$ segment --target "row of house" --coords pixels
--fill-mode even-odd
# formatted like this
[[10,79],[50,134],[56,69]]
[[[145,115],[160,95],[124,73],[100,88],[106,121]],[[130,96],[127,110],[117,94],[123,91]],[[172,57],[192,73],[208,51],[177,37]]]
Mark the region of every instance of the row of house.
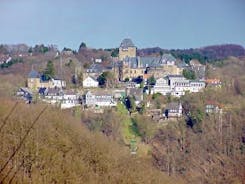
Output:
[[[152,117],[151,118],[155,121],[159,122],[162,120],[170,119],[171,120],[178,118],[180,118],[183,116],[184,110],[182,105],[181,102],[172,102],[165,105],[167,106],[163,109],[151,109],[147,110],[147,115]],[[205,105],[205,113],[208,114],[222,114],[223,112],[222,106],[216,102],[212,101],[207,101]]]
[[179,97],[185,94],[187,91],[193,93],[201,91],[204,87],[205,89],[205,81],[201,81],[189,80],[185,79],[182,75],[169,75],[168,77],[162,78],[157,79],[155,84],[151,90],[151,94],[157,93],[161,93],[163,95],[172,95],[178,97]]
[[66,82],[60,79],[51,78],[48,80],[44,80],[43,75],[32,69],[30,73],[28,74],[27,83],[27,87],[21,87],[17,92],[17,96],[21,97],[29,103],[31,103],[33,100],[34,95],[38,98],[45,102],[58,106],[62,109],[70,108],[72,107],[79,106],[80,104],[80,96],[78,95],[73,91],[64,89],[66,86]]
[[81,105],[80,95],[79,95],[73,91],[69,90],[65,90],[57,88],[39,88],[38,94],[39,94],[42,101],[55,105],[61,108],[62,109],[70,108]]

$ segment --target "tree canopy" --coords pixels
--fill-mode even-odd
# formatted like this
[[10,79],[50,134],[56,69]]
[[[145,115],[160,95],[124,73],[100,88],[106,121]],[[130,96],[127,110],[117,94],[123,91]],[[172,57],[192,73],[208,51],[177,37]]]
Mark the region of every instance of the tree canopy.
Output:
[[47,65],[43,73],[44,80],[48,80],[54,77],[55,75],[55,71],[53,62],[50,60],[47,62]]
[[150,85],[155,85],[156,81],[157,80],[153,77],[155,76],[151,76],[151,77],[147,79],[147,84]]
[[193,70],[189,70],[185,69],[183,71],[183,76],[188,79],[193,80],[197,79],[196,78],[196,75],[194,71]]
[[79,50],[83,48],[87,48],[87,47],[85,42],[82,42],[79,47]]
[[97,79],[99,83],[100,86],[103,87],[113,87],[115,83],[115,78],[114,74],[108,71],[104,72],[97,78]]

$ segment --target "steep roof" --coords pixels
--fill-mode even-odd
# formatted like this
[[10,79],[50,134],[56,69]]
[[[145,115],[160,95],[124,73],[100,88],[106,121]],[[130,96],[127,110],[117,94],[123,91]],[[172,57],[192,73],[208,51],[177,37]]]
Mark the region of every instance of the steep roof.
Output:
[[131,39],[127,38],[125,39],[121,42],[120,47],[122,48],[135,47],[135,46]]
[[90,78],[91,79],[95,81],[96,82],[98,82],[96,78],[92,76],[87,76],[84,80],[85,82],[85,80]]
[[172,56],[174,55],[168,54],[163,54],[161,58],[163,61],[176,61],[176,58],[174,57]]
[[171,110],[169,109],[174,110],[180,109],[178,108],[182,106],[181,103],[176,102],[172,102],[168,104],[167,104],[165,109],[168,109]]
[[161,57],[157,57],[148,56],[144,57],[138,57],[139,62],[138,62],[140,66],[141,67],[145,67],[143,68],[148,67],[159,67],[163,64],[162,61]]
[[40,78],[40,74],[35,70],[32,69],[30,73],[28,74],[28,78]]
[[123,60],[128,63],[131,68],[142,68],[151,67],[153,68],[160,67],[167,63],[167,61],[174,61],[174,63],[176,59],[171,55],[170,54],[166,54],[161,57],[150,56],[138,57],[127,57]]

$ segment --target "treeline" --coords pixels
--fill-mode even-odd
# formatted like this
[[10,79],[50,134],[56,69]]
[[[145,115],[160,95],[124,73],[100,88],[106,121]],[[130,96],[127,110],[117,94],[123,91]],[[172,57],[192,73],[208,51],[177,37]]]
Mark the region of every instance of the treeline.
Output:
[[225,45],[219,45],[209,46],[201,48],[196,49],[190,48],[192,49],[174,49],[170,50],[162,49],[158,47],[153,48],[139,49],[138,52],[139,55],[149,55],[156,54],[161,55],[161,53],[170,53],[175,57],[187,63],[189,63],[189,61],[193,59],[198,59],[203,65],[207,62],[211,63],[217,60],[222,60],[227,58],[230,56],[240,57],[241,56],[245,56],[245,50],[242,46],[233,44],[227,44]]
[[21,58],[13,58],[15,59],[11,59],[9,62],[1,64],[0,66],[3,70],[3,68],[7,68],[13,65],[14,64],[18,63],[22,63],[23,61],[23,59]]

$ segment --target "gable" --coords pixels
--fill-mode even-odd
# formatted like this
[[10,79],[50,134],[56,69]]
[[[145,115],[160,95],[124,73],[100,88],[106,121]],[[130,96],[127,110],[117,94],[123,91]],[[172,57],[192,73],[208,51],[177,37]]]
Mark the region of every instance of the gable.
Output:
[[93,83],[97,83],[98,81],[90,77],[87,77],[84,81],[84,82]]

